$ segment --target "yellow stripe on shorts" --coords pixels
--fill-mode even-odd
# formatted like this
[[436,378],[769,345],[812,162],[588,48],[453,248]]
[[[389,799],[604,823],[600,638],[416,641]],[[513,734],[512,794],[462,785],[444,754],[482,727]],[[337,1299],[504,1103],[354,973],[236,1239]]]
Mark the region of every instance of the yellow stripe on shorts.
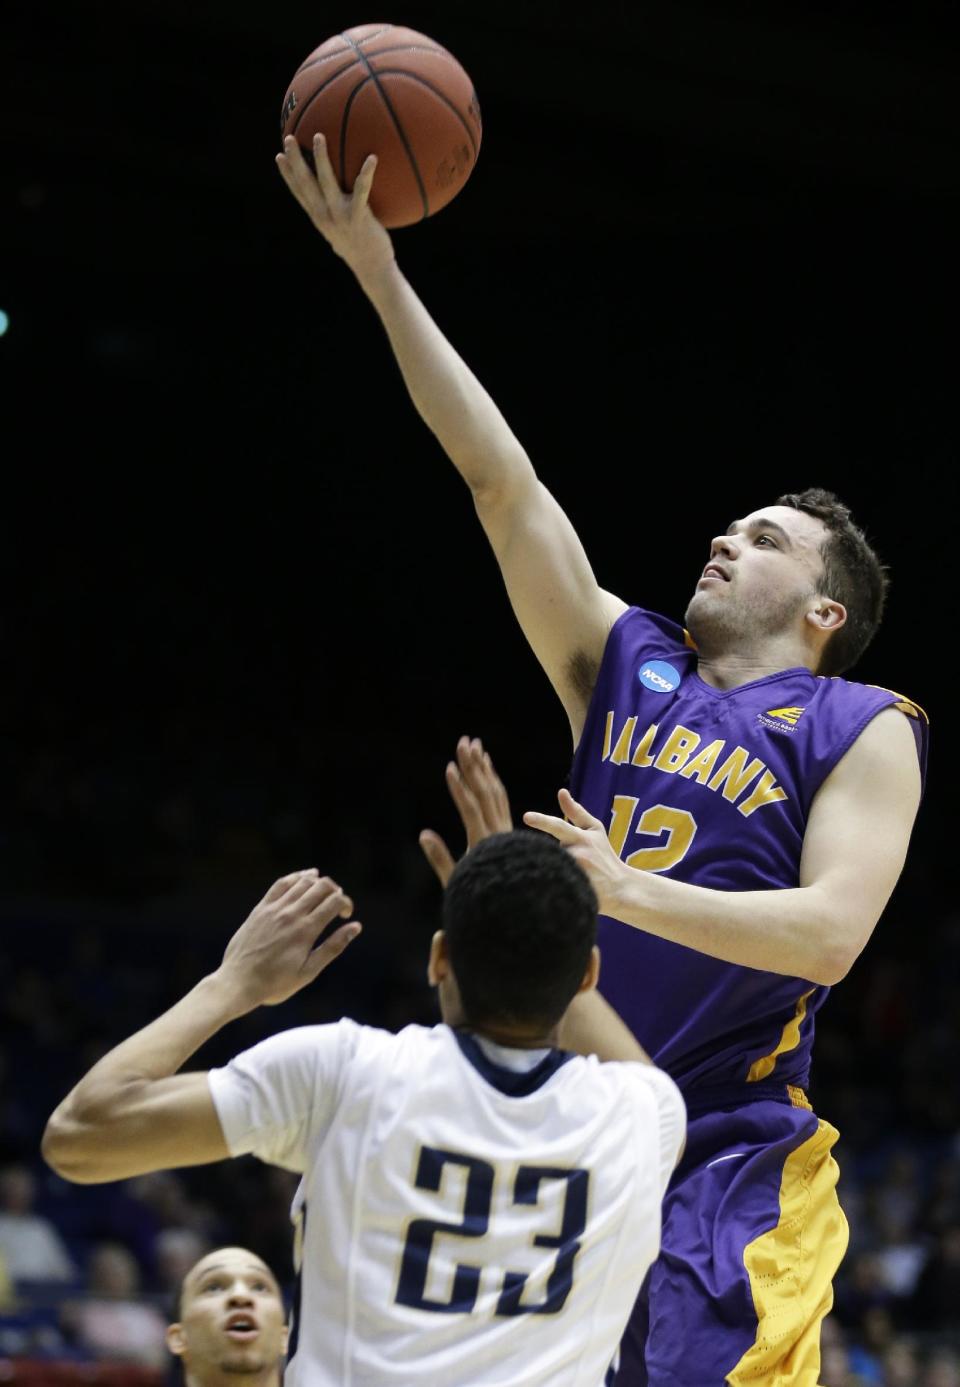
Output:
[[837,1130],[821,1119],[816,1132],[787,1158],[783,1169],[779,1199],[780,1213],[777,1225],[748,1244],[744,1251],[744,1264],[749,1277],[758,1323],[756,1340],[725,1379],[729,1387],[819,1387],[821,1322],[833,1304],[832,1280],[847,1248],[848,1226],[835,1191],[839,1169],[830,1151],[838,1138]]

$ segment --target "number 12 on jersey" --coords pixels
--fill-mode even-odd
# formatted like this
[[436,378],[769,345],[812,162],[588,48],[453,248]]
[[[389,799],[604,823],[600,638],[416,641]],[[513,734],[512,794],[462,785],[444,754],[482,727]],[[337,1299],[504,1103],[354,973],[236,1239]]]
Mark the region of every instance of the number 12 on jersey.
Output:
[[[417,1218],[409,1222],[400,1271],[396,1302],[410,1307],[444,1313],[468,1313],[474,1308],[479,1290],[483,1258],[482,1241],[476,1245],[477,1262],[457,1263],[449,1301],[427,1298],[426,1288],[434,1237],[438,1234],[466,1239],[482,1240],[488,1232],[496,1175],[494,1165],[463,1153],[422,1146],[415,1179],[417,1188],[439,1192],[445,1166],[460,1167],[467,1174],[460,1223]],[[523,1299],[528,1275],[505,1269],[495,1313],[502,1316],[532,1313],[551,1314],[561,1311],[572,1289],[574,1263],[586,1223],[589,1174],[586,1170],[521,1165],[516,1172],[512,1193],[512,1206],[538,1205],[542,1186],[549,1181],[566,1183],[559,1230],[535,1234],[532,1246],[556,1249],[556,1257],[548,1277],[543,1300],[527,1304]]]

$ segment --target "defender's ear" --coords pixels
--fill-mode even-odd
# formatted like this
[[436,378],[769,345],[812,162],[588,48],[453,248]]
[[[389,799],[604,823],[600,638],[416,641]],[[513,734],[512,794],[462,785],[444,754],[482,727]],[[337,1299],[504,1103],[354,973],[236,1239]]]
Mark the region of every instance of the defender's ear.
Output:
[[598,982],[600,970],[600,950],[595,944],[592,948],[588,964],[578,988],[578,994],[590,991],[596,988]]
[[174,1323],[167,1326],[165,1334],[166,1343],[169,1350],[174,1356],[181,1357],[187,1349],[186,1340],[182,1325],[178,1323]]
[[449,976],[450,972],[449,958],[447,950],[444,930],[438,930],[432,937],[427,970],[427,978],[430,986],[436,987]]

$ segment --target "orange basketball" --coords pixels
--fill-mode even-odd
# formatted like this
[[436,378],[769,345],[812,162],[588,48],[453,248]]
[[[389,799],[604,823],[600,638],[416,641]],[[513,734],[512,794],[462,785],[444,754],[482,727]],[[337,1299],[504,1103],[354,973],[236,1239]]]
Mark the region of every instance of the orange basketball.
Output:
[[453,55],[433,40],[410,29],[383,24],[370,24],[350,29],[325,41],[307,57],[292,79],[281,110],[281,139],[293,134],[310,160],[314,134],[323,133],[335,174],[344,190],[351,189],[365,157],[372,153],[379,158],[369,206],[388,229],[409,225],[438,212],[461,190],[475,166],[481,140],[480,108],[470,78]]

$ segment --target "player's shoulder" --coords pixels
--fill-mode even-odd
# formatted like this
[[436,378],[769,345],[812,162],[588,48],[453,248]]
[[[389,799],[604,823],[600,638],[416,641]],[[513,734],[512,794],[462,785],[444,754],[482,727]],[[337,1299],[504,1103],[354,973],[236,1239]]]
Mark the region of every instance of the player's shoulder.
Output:
[[690,655],[695,654],[696,647],[688,632],[681,625],[661,614],[635,605],[625,609],[613,624],[608,640],[614,647],[653,657],[670,658],[685,654]]
[[879,712],[889,707],[925,725],[929,725],[929,718],[924,708],[910,697],[892,688],[853,680],[840,676],[816,676],[815,699],[823,705],[828,704],[852,710],[871,709]]
[[350,1018],[345,1017],[336,1022],[301,1026],[277,1033],[261,1046],[295,1055],[323,1055],[335,1050],[341,1062],[353,1061],[379,1063],[392,1054],[404,1050],[408,1052],[428,1044],[434,1028],[411,1025],[396,1034],[388,1030],[360,1023]]
[[630,1104],[638,1115],[646,1119],[657,1113],[661,1119],[665,1116],[685,1115],[686,1109],[681,1091],[675,1082],[664,1070],[653,1064],[635,1061],[610,1061],[601,1063],[592,1055],[582,1062],[591,1066],[590,1080],[594,1087],[605,1090],[608,1098],[619,1104]]
[[383,1083],[415,1084],[433,1069],[438,1039],[435,1033],[439,1028],[410,1025],[395,1033],[389,1030],[352,1021],[342,1021],[335,1027],[315,1027],[317,1031],[338,1029],[338,1038],[326,1047],[328,1052],[319,1058],[326,1072],[337,1071],[341,1093],[350,1093],[359,1100],[362,1095],[372,1096],[380,1090]]
[[929,719],[921,705],[897,690],[838,677],[815,677],[816,689],[805,710],[793,710],[809,717],[809,726],[814,729],[814,746],[829,747],[845,756],[865,758],[865,763],[887,758],[893,774],[913,772],[915,755],[920,768],[922,786],[925,777],[929,742]]
[[395,1062],[410,1064],[416,1056],[434,1052],[444,1044],[442,1033],[445,1028],[441,1026],[430,1027],[411,1023],[396,1032],[377,1027],[353,1023],[356,1028],[356,1050],[358,1058],[375,1063]]
[[639,630],[645,630],[683,648],[691,650],[696,649],[692,638],[682,625],[665,615],[639,606],[631,606],[625,611],[620,619],[625,623],[629,623]]
[[868,684],[863,688],[888,696],[892,700],[890,706],[896,710],[924,724],[929,726],[929,717],[925,710],[920,704],[901,693],[878,685]]
[[612,1072],[618,1082],[635,1092],[651,1095],[658,1107],[685,1108],[684,1100],[677,1084],[666,1071],[656,1065],[634,1061],[609,1062],[599,1067],[603,1070]]

